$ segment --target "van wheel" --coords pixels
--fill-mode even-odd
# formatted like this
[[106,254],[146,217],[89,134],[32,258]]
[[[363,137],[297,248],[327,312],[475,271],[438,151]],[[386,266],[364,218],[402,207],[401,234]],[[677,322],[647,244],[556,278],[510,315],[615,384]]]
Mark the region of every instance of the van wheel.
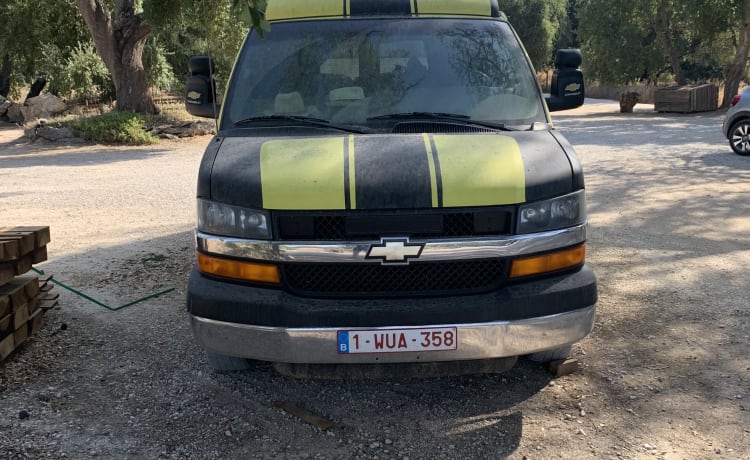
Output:
[[206,351],[206,355],[209,366],[217,373],[223,373],[247,370],[251,368],[250,361],[244,358],[222,355]]
[[529,355],[529,358],[531,361],[544,363],[553,361],[564,360],[570,356],[573,348],[569,345],[555,349],[539,352]]

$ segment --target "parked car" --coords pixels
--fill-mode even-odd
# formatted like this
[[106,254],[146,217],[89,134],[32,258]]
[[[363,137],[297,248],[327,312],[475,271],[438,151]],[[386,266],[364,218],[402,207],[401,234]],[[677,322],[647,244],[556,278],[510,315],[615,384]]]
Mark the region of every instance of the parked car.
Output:
[[[386,2],[375,0],[273,0],[265,13],[273,28],[262,38],[250,34],[239,53],[221,108],[217,134],[205,152],[198,176],[197,262],[188,282],[187,306],[196,340],[206,350],[209,363],[220,371],[243,368],[249,359],[299,365],[328,364],[337,365],[446,362],[465,368],[492,360],[512,365],[520,354],[547,361],[567,357],[571,344],[585,337],[593,328],[597,299],[596,278],[586,262],[587,219],[583,170],[573,148],[552,125],[549,112],[579,107],[585,99],[580,50],[558,50],[551,94],[545,100],[520,40],[495,0],[395,0]],[[186,88],[186,107],[194,115],[211,116],[218,112],[210,58],[193,58]]]
[[729,141],[730,146],[736,154],[746,156],[750,155],[750,86],[733,98],[723,123],[723,131],[724,135]]

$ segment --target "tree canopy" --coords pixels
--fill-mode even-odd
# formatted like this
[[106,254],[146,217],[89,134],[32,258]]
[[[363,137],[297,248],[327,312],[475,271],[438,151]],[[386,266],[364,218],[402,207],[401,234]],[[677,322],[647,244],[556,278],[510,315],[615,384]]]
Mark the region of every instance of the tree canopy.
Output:
[[[46,75],[50,82],[49,89],[69,98],[85,99],[117,92],[118,107],[153,112],[149,89],[155,87],[168,90],[181,87],[190,55],[210,53],[215,58],[220,83],[226,81],[237,51],[249,26],[261,35],[269,29],[262,15],[268,0],[4,0],[0,5],[0,65],[7,54],[16,87],[27,85],[39,76]],[[554,48],[581,47],[584,53],[584,68],[587,78],[607,84],[621,85],[639,81],[680,83],[724,80],[727,94],[735,92],[742,79],[746,78],[746,64],[750,50],[750,0],[633,0],[627,3],[608,0],[499,0],[500,5],[519,34],[535,66],[541,69],[552,62]]]

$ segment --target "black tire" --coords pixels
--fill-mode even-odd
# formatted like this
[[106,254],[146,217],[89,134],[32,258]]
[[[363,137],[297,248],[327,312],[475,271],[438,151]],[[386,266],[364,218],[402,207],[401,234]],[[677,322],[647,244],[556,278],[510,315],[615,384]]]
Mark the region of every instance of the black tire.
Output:
[[534,353],[528,356],[531,361],[543,363],[562,360],[567,359],[571,355],[572,347],[570,345],[550,350]]
[[741,120],[732,126],[729,132],[729,142],[730,146],[735,153],[739,155],[746,156],[750,155],[750,120]]
[[206,355],[209,366],[217,373],[226,373],[246,370],[251,368],[251,364],[248,359],[244,358],[222,355],[206,351]]

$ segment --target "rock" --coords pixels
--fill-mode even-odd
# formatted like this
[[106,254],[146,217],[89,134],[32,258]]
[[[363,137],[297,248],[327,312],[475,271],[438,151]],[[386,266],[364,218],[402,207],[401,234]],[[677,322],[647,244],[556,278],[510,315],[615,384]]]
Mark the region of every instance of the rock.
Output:
[[215,127],[214,123],[199,121],[193,121],[186,123],[179,123],[171,125],[161,125],[155,126],[148,131],[151,135],[166,139],[174,139],[206,135],[210,135],[215,133]]
[[185,125],[182,128],[183,130],[182,134],[179,134],[180,137],[191,137],[203,135],[214,134],[215,132],[215,126],[213,123],[200,121],[196,121]]
[[29,418],[30,414],[25,410],[21,410],[18,415],[19,417],[19,419],[24,420]]
[[24,130],[24,137],[34,140],[40,138],[51,141],[57,141],[65,139],[70,139],[74,137],[73,133],[66,127],[49,125],[41,121],[37,124]]
[[1,117],[5,116],[10,106],[13,105],[13,102],[2,96],[0,96],[0,117]]
[[66,127],[57,127],[51,126],[45,125],[47,126],[39,126],[36,130],[36,136],[47,140],[54,141],[60,141],[58,140],[73,138],[73,133]]
[[620,113],[632,113],[634,106],[638,103],[640,98],[640,94],[636,92],[623,92],[620,97]]
[[578,360],[571,358],[567,358],[569,359],[554,361],[549,363],[549,367],[550,371],[555,378],[571,374],[575,372],[579,369],[579,364]]
[[22,106],[16,103],[12,103],[7,110],[6,115],[11,123],[21,124],[25,122],[25,116],[22,110]]
[[60,99],[52,94],[47,93],[27,99],[22,108],[24,115],[26,121],[42,118],[48,118],[56,114],[63,112],[67,109],[67,105]]

